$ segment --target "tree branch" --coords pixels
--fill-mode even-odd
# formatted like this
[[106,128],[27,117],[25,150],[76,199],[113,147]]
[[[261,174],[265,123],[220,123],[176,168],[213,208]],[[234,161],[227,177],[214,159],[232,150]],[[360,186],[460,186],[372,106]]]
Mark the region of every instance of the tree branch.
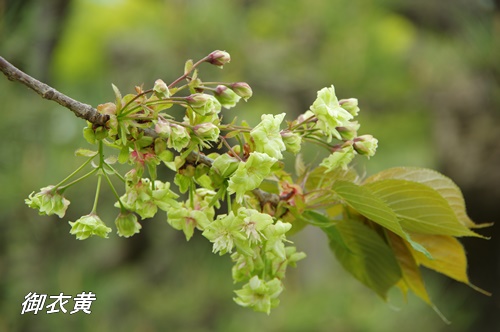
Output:
[[109,119],[108,115],[101,114],[94,108],[90,105],[79,102],[65,95],[44,83],[43,83],[21,71],[6,60],[0,56],[0,69],[9,80],[13,81],[17,81],[25,85],[33,90],[41,96],[42,98],[54,101],[62,106],[71,110],[76,116],[87,120],[97,125],[104,126]]
[[[77,116],[97,125],[104,126],[109,119],[109,116],[100,113],[90,105],[79,102],[67,96],[46,84],[39,81],[20,70],[11,64],[0,55],[0,69],[9,80],[13,81],[17,81],[27,86],[39,94],[42,98],[54,101],[66,108],[70,110]],[[278,195],[267,192],[257,188],[252,191],[263,207],[267,202],[276,207],[280,200]],[[211,167],[213,160],[204,155],[193,152],[187,158],[188,162],[195,164],[201,163]],[[157,133],[151,129],[145,129],[144,131],[147,136],[157,137]]]

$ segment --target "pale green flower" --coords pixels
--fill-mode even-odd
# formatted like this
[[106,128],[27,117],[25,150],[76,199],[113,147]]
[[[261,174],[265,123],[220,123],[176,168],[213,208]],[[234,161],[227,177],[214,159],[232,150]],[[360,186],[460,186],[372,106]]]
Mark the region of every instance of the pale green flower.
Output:
[[263,114],[261,117],[261,121],[250,133],[255,143],[255,151],[265,153],[274,158],[279,159],[283,158],[281,151],[285,150],[286,148],[280,133],[280,125],[284,118],[285,112],[274,116],[270,114]]
[[336,151],[331,154],[321,162],[320,166],[324,166],[327,170],[326,172],[332,171],[338,168],[347,169],[348,164],[352,161],[355,155],[355,152],[352,146],[353,145],[349,145],[344,147],[340,150]]
[[232,211],[227,215],[220,216],[208,226],[202,234],[205,237],[213,243],[213,252],[222,255],[226,253],[231,253],[234,247],[237,246],[239,251],[246,252],[251,252],[251,249],[245,236],[241,233],[242,223],[242,219],[237,216],[236,217]]
[[264,229],[263,233],[267,240],[266,245],[266,251],[272,252],[276,256],[281,260],[286,260],[286,255],[284,241],[286,241],[286,237],[285,234],[291,229],[292,225],[289,223],[285,223],[279,220],[274,224],[270,225]]
[[238,209],[238,217],[243,220],[241,230],[246,236],[250,243],[257,243],[262,242],[263,233],[262,232],[263,230],[273,223],[273,218],[268,214],[261,213],[256,210],[244,208]]
[[[175,199],[179,196],[169,189],[170,185],[168,182],[164,183],[158,180],[154,181],[154,189],[150,180],[146,178],[138,179],[138,182],[127,185],[125,194],[120,199],[120,200],[126,209],[135,212],[143,219],[153,217],[156,213],[158,208],[166,211],[170,208],[179,205]],[[114,206],[120,207],[118,201]]]
[[137,220],[137,216],[133,213],[129,212],[120,213],[115,220],[115,224],[117,228],[117,235],[127,238],[137,233],[139,233],[142,226]]
[[170,124],[171,130],[171,132],[167,142],[167,146],[170,148],[174,148],[175,150],[179,152],[183,149],[189,145],[191,139],[188,131],[185,127],[175,124]]
[[186,240],[190,240],[194,233],[194,229],[196,228],[202,231],[211,223],[205,211],[192,209],[187,207],[185,205],[172,208],[167,211],[167,222],[175,229],[183,231],[186,237]]
[[40,192],[36,193],[37,194],[31,193],[27,199],[25,199],[25,203],[31,208],[38,210],[40,215],[51,215],[56,214],[61,218],[64,216],[68,206],[69,206],[70,202],[60,194],[57,190],[53,190],[55,186],[49,186],[47,187],[41,188]]
[[278,296],[283,291],[283,287],[282,283],[279,279],[275,278],[267,282],[261,279],[257,276],[253,276],[248,283],[244,285],[242,289],[235,291],[237,297],[233,299],[236,303],[244,307],[249,307],[259,312],[264,312],[270,315],[270,310],[279,304]]
[[112,231],[112,229],[106,226],[102,220],[95,214],[91,213],[91,214],[83,216],[75,222],[68,222],[72,227],[69,234],[76,235],[77,240],[82,240],[86,239],[91,236],[96,235],[104,238],[108,238],[108,233]]
[[340,106],[339,102],[335,94],[334,86],[332,85],[331,87],[322,89],[317,93],[317,97],[310,109],[316,116],[318,120],[317,124],[318,126],[328,138],[328,142],[331,142],[332,136],[340,140],[341,138],[340,134],[336,129],[336,127],[346,126],[353,117],[353,115]]
[[237,170],[232,175],[229,180],[228,191],[230,193],[236,193],[236,201],[241,202],[245,193],[258,187],[262,182],[271,172],[271,168],[277,160],[264,153],[256,152],[252,152],[247,161],[239,163]]

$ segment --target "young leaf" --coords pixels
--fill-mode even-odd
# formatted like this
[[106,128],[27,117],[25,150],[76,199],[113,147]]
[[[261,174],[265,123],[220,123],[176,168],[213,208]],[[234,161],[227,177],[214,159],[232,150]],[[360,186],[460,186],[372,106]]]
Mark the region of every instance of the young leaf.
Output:
[[457,236],[480,236],[469,229],[459,222],[455,214],[447,202],[440,194],[430,187],[416,182],[412,182],[404,180],[390,179],[368,183],[363,186],[368,188],[378,197],[385,201],[387,204],[395,213],[400,220],[403,229],[412,232],[428,234],[433,234]]
[[336,224],[339,231],[346,246],[341,245],[336,241],[331,241],[330,245],[340,263],[348,271],[356,278],[383,298],[386,299],[388,290],[394,286],[402,277],[401,270],[392,251],[377,233],[362,223],[354,220],[341,220]]
[[369,183],[387,179],[398,179],[416,182],[429,186],[438,192],[448,203],[455,213],[459,221],[465,226],[469,228],[478,228],[490,226],[492,224],[476,224],[467,216],[464,198],[460,189],[451,179],[436,171],[430,169],[414,167],[395,167],[380,172],[366,179],[363,183]]
[[336,221],[320,213],[313,211],[305,211],[302,215],[304,220],[305,220],[310,224],[319,227],[327,236],[330,242],[334,242],[338,245],[344,247],[345,250],[350,250],[346,244],[343,239],[341,234],[336,226]]

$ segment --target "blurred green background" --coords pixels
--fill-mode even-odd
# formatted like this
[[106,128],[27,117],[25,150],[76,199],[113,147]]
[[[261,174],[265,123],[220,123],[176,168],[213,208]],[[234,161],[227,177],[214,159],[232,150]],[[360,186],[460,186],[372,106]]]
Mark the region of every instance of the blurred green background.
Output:
[[[339,98],[358,97],[361,108],[361,133],[370,133],[379,139],[379,152],[368,162],[358,161],[358,169],[369,174],[391,166],[420,166],[436,168],[453,179],[464,191],[469,213],[476,222],[490,222],[498,219],[500,196],[500,5],[491,0],[396,1],[326,0],[0,0],[0,55],[28,73],[76,99],[95,106],[114,99],[111,82],[126,93],[143,83],[149,88],[158,77],[169,83],[181,74],[185,59],[201,57],[216,49],[229,51],[233,61],[222,70],[207,65],[200,68],[203,79],[248,82],[254,89],[254,98],[227,114],[256,123],[261,113],[287,112],[290,119],[307,110],[320,88],[334,84]],[[129,240],[121,238],[74,240],[67,223],[90,211],[95,188],[94,180],[67,192],[72,203],[65,218],[42,217],[24,205],[24,199],[31,192],[60,180],[81,163],[72,153],[78,146],[89,147],[80,134],[85,122],[53,102],[46,101],[21,85],[0,77],[1,118],[0,132],[0,331],[401,331],[499,331],[500,252],[499,225],[480,231],[492,240],[464,239],[470,262],[469,274],[473,283],[495,294],[489,298],[430,272],[425,272],[432,299],[453,324],[447,327],[433,311],[411,295],[407,305],[395,291],[388,305],[342,270],[330,252],[323,234],[308,228],[291,240],[310,256],[287,274],[281,305],[268,316],[234,305],[229,258],[212,255],[210,244],[198,234],[187,244],[183,234],[172,229],[162,216],[143,222],[143,231]],[[21,305],[28,292],[56,295],[62,292],[73,296],[86,290],[97,294],[90,314],[21,314]],[[114,199],[109,191],[104,194],[98,214],[111,225],[117,211],[111,208]]]

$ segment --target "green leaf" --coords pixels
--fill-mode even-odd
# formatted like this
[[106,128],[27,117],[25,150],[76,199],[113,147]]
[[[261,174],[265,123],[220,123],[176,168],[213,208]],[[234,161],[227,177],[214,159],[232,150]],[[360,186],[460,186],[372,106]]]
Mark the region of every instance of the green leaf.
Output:
[[397,216],[394,212],[383,200],[378,197],[367,188],[359,186],[353,183],[344,181],[336,181],[332,188],[335,193],[350,206],[359,213],[367,218],[393,232],[400,236],[409,242],[415,250],[419,251],[430,257],[429,253],[418,243],[412,240],[409,236],[403,229],[400,224]]
[[333,191],[346,203],[358,212],[369,219],[399,235],[404,237],[404,232],[399,223],[396,214],[388,207],[386,203],[376,196],[369,190],[365,187],[361,187],[353,183],[344,181],[337,181],[332,187]]
[[430,187],[416,182],[412,182],[404,180],[388,179],[369,183],[363,186],[369,189],[378,197],[385,201],[398,217],[403,228],[407,231],[419,233],[430,234],[458,236],[480,236],[475,233],[459,222],[455,214],[447,202],[440,194]]
[[96,155],[99,152],[91,150],[87,149],[80,148],[76,150],[75,153],[76,156],[92,157]]
[[341,245],[336,241],[331,241],[330,245],[340,263],[348,271],[356,278],[383,298],[386,299],[388,290],[394,286],[402,277],[401,270],[392,251],[377,233],[362,223],[354,220],[342,220],[337,223],[337,228],[346,246]]
[[416,182],[429,186],[438,192],[448,203],[456,215],[459,221],[465,226],[469,228],[478,228],[490,226],[492,224],[476,224],[467,216],[464,198],[460,189],[451,179],[436,171],[430,169],[413,167],[397,167],[382,171],[366,179],[363,183],[369,183],[387,179],[398,179]]

